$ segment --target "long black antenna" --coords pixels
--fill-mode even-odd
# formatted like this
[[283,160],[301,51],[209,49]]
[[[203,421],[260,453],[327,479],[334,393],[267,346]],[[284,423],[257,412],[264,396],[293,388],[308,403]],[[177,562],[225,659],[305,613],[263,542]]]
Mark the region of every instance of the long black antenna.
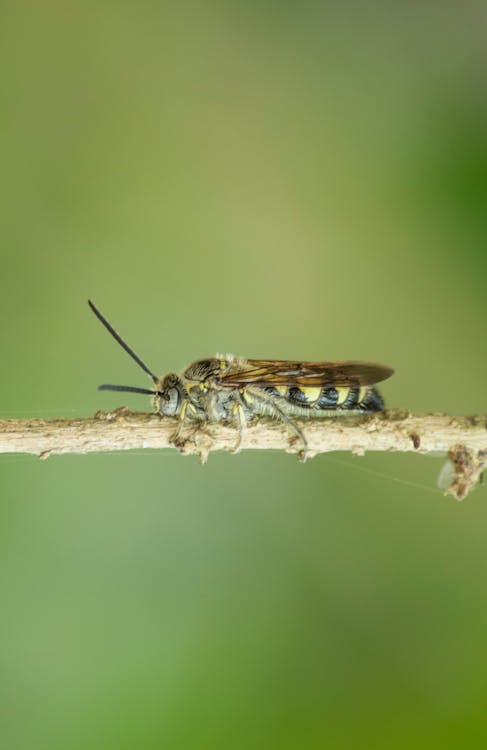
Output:
[[[88,303],[92,311],[112,336],[119,344],[139,366],[143,370],[151,377],[154,383],[158,383],[158,379],[132,349],[128,345],[115,330],[90,299]],[[108,387],[100,387],[106,390],[121,390],[112,386]],[[138,391],[136,390],[133,392],[152,393],[152,391],[142,390]]]
[[159,395],[158,391],[136,387],[120,385],[104,384],[99,386],[98,385],[98,390],[111,391],[126,392],[143,394],[152,395]]

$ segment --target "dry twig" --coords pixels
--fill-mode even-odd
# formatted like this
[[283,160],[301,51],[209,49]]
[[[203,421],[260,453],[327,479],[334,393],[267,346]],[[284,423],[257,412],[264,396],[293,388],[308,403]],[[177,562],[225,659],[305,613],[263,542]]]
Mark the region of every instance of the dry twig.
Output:
[[[460,417],[441,414],[419,415],[396,409],[380,412],[372,416],[347,416],[302,422],[297,421],[305,432],[309,447],[308,456],[333,451],[350,451],[361,456],[367,451],[396,451],[449,456],[452,470],[446,490],[459,499],[463,499],[478,480],[487,463],[487,416]],[[152,414],[130,411],[123,407],[112,412],[98,412],[94,418],[76,419],[18,419],[0,420],[0,453],[31,453],[43,458],[56,454],[101,452],[148,448],[156,449],[174,447],[173,438],[178,420]],[[176,446],[183,454],[197,454],[204,463],[210,452],[218,450],[234,450],[238,434],[234,427],[219,423],[191,424],[185,425],[183,434]],[[268,419],[259,419],[249,424],[244,431],[241,449],[275,449],[297,452],[302,448],[287,425]]]

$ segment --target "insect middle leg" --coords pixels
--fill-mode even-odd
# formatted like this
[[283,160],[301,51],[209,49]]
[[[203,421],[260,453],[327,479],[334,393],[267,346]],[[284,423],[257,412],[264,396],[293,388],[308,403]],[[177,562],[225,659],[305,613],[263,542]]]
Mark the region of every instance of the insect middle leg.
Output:
[[238,425],[239,435],[235,446],[231,452],[236,453],[240,452],[243,436],[244,429],[247,422],[242,395],[238,392],[236,396],[236,400],[232,407],[232,416]]

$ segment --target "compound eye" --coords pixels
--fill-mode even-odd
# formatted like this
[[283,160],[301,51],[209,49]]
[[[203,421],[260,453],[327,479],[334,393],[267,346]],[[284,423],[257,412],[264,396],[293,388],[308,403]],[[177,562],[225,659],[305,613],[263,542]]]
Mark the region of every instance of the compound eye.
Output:
[[178,407],[179,397],[179,393],[177,388],[169,388],[163,392],[161,400],[161,410],[165,415],[169,416],[173,416],[176,412]]

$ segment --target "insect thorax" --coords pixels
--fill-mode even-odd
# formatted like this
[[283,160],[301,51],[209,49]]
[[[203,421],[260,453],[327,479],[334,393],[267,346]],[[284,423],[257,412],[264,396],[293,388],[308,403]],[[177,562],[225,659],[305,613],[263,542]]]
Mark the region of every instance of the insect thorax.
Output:
[[216,357],[194,361],[183,371],[181,375],[171,374],[162,377],[157,384],[158,393],[154,400],[155,411],[167,416],[184,416],[194,420],[223,421],[231,417],[231,409],[237,395],[237,389],[230,388],[220,389],[216,383],[217,377],[229,369],[230,364],[229,359]]
[[182,380],[190,382],[203,382],[214,376],[221,374],[226,368],[226,363],[224,359],[214,358],[209,358],[196,361],[189,365],[184,371],[182,375]]
[[189,403],[187,411],[189,418],[214,422],[232,420],[234,404],[239,400],[239,392],[238,388],[221,387],[218,383],[218,378],[232,366],[232,362],[228,357],[216,357],[195,361],[183,372],[181,379],[185,392],[185,396]]

